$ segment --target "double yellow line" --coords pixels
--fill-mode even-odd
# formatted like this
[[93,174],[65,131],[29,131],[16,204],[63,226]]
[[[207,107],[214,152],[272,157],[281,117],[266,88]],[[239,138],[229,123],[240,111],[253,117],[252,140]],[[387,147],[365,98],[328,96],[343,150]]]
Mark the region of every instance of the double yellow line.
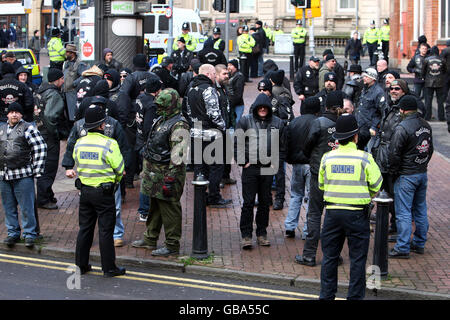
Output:
[[[145,282],[187,287],[199,289],[251,296],[256,297],[277,299],[284,300],[293,300],[318,299],[318,296],[309,294],[287,291],[262,288],[231,284],[193,279],[168,276],[155,274],[131,271],[127,271],[126,275],[117,277],[117,278]],[[14,255],[0,254],[0,262],[24,265],[34,267],[63,271],[67,271],[69,267],[74,267],[74,264],[51,260],[19,256]],[[92,267],[94,271],[88,273],[99,276],[103,275],[100,267]]]

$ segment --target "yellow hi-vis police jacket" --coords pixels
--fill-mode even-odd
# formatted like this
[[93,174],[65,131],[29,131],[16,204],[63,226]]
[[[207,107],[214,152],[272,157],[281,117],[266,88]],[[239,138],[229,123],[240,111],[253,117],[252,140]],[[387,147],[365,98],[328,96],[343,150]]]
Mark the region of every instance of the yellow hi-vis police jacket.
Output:
[[291,32],[291,34],[293,41],[294,44],[301,44],[305,43],[307,32],[305,28],[303,27],[295,27]]
[[381,27],[379,34],[379,43],[381,43],[381,41],[389,41],[390,39],[390,26],[388,25],[386,26]]
[[334,206],[331,204],[347,204],[363,206],[370,203],[372,197],[379,191],[383,180],[380,171],[371,154],[358,150],[355,143],[350,142],[346,145],[341,145],[335,150],[325,153],[322,158],[318,178],[319,188],[324,191],[324,201],[328,203],[326,209],[333,209],[358,210],[360,209],[351,206],[347,207],[343,206]]
[[242,33],[237,39],[238,49],[240,52],[247,53],[252,53],[252,49],[256,44],[256,42],[254,38],[248,34],[246,33]]
[[377,28],[367,28],[365,32],[363,37],[363,41],[362,43],[363,45],[367,43],[372,44],[379,41],[380,34],[380,30]]
[[124,167],[124,161],[117,142],[118,141],[96,132],[88,132],[87,135],[78,139],[75,145],[73,155],[77,168],[78,174],[82,184],[93,187],[99,187],[100,184],[109,182],[118,183],[122,178]]
[[177,50],[178,48],[178,39],[181,37],[183,37],[185,41],[186,45],[186,49],[190,51],[195,51],[196,47],[197,49],[198,39],[193,36],[190,33],[184,34],[183,33],[174,39],[173,46],[172,45],[173,50]]
[[57,37],[52,37],[47,46],[48,48],[48,52],[50,61],[59,62],[65,61],[65,55],[66,51],[63,45],[61,38]]

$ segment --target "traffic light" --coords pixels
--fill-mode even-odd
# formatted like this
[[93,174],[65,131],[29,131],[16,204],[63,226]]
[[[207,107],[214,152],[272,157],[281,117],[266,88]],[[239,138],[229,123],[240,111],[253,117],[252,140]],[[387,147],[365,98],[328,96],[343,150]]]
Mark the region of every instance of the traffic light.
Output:
[[224,1],[222,0],[214,0],[213,3],[213,9],[217,11],[222,12],[224,11]]
[[239,13],[239,0],[230,0],[230,13]]
[[59,0],[53,0],[52,3],[53,8],[57,10],[60,10],[61,6],[61,1]]
[[295,7],[300,8],[308,8],[308,1],[306,0],[291,0],[291,4]]

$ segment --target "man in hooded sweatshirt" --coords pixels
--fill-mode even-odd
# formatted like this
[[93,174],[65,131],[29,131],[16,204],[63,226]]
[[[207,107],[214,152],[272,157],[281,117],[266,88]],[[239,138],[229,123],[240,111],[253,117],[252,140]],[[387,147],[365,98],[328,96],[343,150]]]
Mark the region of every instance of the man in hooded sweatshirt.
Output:
[[[243,131],[244,135],[248,135],[253,136],[248,139],[238,139],[238,135],[235,136],[234,152],[235,160],[242,168],[242,180],[243,204],[240,221],[240,228],[242,240],[241,244],[243,249],[251,249],[253,245],[252,241],[253,225],[254,219],[257,227],[256,229],[257,243],[262,246],[270,246],[270,242],[267,238],[267,229],[269,222],[270,189],[272,181],[280,160],[275,158],[280,156],[284,151],[284,134],[285,126],[282,120],[272,114],[272,106],[271,99],[264,93],[260,93],[253,104],[251,113],[242,117],[237,124],[236,131]],[[258,195],[258,204],[256,216],[254,217],[255,196]],[[266,139],[265,150],[260,150],[264,144],[258,139]],[[275,142],[273,135],[278,133],[278,140]],[[261,155],[266,155],[268,159],[261,158]],[[273,141],[277,145],[272,145]]]

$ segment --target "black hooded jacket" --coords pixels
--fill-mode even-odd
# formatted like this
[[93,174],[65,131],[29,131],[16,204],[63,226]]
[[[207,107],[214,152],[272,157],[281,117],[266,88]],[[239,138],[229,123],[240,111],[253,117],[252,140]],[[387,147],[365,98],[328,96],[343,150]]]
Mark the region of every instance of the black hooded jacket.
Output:
[[443,58],[439,56],[439,50],[437,46],[433,46],[430,52],[430,56],[425,59],[422,68],[422,74],[425,80],[425,87],[436,88],[440,88],[445,86],[446,76],[448,66],[446,64]]
[[32,75],[30,70],[22,66],[16,71],[16,79],[19,80],[18,78],[20,73],[27,73],[28,75],[26,83],[25,83],[28,87],[32,95],[36,90],[37,90],[38,86],[32,82]]
[[[251,107],[252,111],[250,114],[241,117],[236,127],[236,132],[240,129],[251,138],[245,138],[245,143],[240,142],[237,135],[235,136],[234,151],[235,159],[239,166],[243,166],[251,161],[256,163],[250,163],[253,165],[264,167],[270,166],[270,163],[265,163],[261,162],[260,154],[268,155],[266,156],[271,158],[273,149],[271,138],[272,130],[279,130],[279,156],[281,160],[284,160],[286,155],[285,136],[285,125],[283,121],[272,113],[272,106],[270,98],[263,93],[260,93]],[[262,138],[260,130],[264,129],[268,130],[266,138],[267,138],[266,150],[260,151],[261,143],[258,141]],[[264,119],[260,118],[257,111],[259,106],[265,106],[268,110],[268,116]],[[242,163],[242,154],[245,154],[245,163]],[[252,131],[246,131],[252,129]]]

